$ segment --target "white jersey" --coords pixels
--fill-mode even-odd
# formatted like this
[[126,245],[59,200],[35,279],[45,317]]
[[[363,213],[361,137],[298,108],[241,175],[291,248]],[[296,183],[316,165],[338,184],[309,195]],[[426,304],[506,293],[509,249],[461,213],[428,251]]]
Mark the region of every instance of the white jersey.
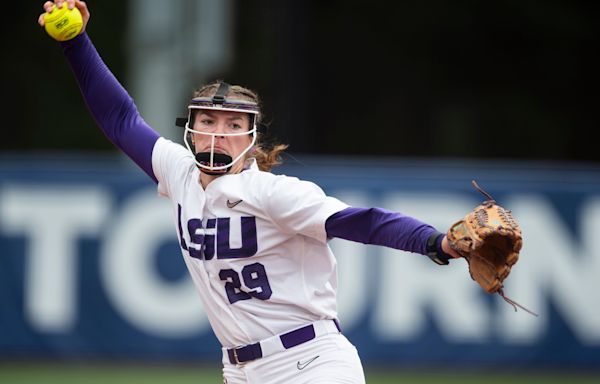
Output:
[[325,194],[316,184],[291,177],[260,171],[253,160],[248,169],[240,173],[218,177],[204,190],[200,183],[200,172],[191,153],[179,145],[160,137],[155,145],[152,157],[153,169],[158,182],[158,193],[171,199],[175,221],[184,260],[203,302],[206,313],[216,336],[223,346],[227,348],[250,344],[297,328],[321,319],[333,319],[337,317],[336,299],[337,285],[336,261],[327,243],[325,221],[331,215],[346,208],[346,204]]

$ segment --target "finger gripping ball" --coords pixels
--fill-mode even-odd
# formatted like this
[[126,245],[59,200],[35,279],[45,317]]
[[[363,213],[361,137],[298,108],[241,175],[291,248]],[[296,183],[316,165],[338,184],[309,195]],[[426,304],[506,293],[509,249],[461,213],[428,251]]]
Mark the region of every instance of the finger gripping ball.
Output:
[[83,25],[83,21],[81,13],[77,8],[69,9],[66,4],[63,4],[61,8],[57,8],[53,5],[53,12],[44,14],[45,28],[48,34],[56,40],[62,41],[70,40],[79,34]]

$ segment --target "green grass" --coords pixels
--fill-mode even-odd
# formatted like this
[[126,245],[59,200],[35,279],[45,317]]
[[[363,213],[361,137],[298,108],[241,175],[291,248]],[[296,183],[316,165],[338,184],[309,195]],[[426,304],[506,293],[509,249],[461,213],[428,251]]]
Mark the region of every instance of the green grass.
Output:
[[[193,367],[189,365],[151,365],[133,364],[129,365],[111,364],[46,363],[20,362],[14,363],[0,362],[0,383],[13,384],[138,384],[185,384],[222,383],[220,367]],[[478,384],[482,383],[487,384],[539,384],[588,384],[600,382],[600,373],[584,375],[580,374],[557,373],[469,373],[413,372],[371,369],[365,368],[367,376],[367,383],[372,384],[412,383],[425,384]]]
[[222,383],[222,376],[219,368],[192,367],[187,365],[181,366],[166,366],[149,364],[145,366],[141,364],[126,365],[116,364],[42,363],[14,363],[10,364],[0,363],[0,383],[13,384],[119,384],[153,384]]
[[379,372],[367,373],[367,384],[395,384],[399,383],[406,384],[514,384],[594,384],[600,383],[600,374],[592,375],[571,374],[565,373],[558,374],[542,373],[498,373],[490,372],[470,373],[416,372]]

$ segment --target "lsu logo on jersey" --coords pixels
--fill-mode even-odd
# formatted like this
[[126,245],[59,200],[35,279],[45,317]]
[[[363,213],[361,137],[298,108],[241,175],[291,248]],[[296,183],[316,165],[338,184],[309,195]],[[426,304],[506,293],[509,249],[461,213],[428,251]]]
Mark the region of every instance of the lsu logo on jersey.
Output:
[[[212,218],[207,220],[206,227],[202,226],[202,219],[198,218],[190,219],[184,226],[181,215],[182,211],[181,205],[178,205],[178,227],[180,243],[181,248],[187,251],[191,257],[208,260],[214,259],[216,253],[217,259],[245,258],[250,257],[256,254],[258,249],[257,238],[256,221],[256,217],[241,217],[241,235],[242,245],[238,248],[232,248],[230,244],[230,236],[231,218],[227,217],[223,218]],[[187,230],[190,241],[189,245],[185,240],[183,234],[184,229]]]
[[[178,204],[178,228],[181,249],[188,251],[190,256],[198,259],[211,260],[217,255],[217,259],[248,258],[256,254],[258,249],[257,238],[256,217],[241,217],[241,248],[232,248],[230,242],[230,229],[231,217],[207,219],[206,227],[202,227],[202,220],[198,218],[189,219],[184,228],[181,215],[182,207]],[[224,282],[224,289],[230,305],[239,301],[252,299],[267,300],[273,295],[265,267],[260,263],[252,263],[243,266],[239,271],[229,268],[219,270],[219,279]],[[189,245],[183,237],[183,229],[186,228],[190,239]]]

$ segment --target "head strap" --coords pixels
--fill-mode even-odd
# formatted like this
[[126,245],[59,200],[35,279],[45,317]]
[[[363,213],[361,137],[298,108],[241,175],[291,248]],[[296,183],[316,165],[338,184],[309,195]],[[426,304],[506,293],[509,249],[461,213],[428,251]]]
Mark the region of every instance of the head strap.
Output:
[[215,104],[220,104],[222,105],[225,101],[228,94],[229,94],[230,86],[228,83],[222,82],[219,85],[219,87],[214,95],[212,99],[212,103]]

